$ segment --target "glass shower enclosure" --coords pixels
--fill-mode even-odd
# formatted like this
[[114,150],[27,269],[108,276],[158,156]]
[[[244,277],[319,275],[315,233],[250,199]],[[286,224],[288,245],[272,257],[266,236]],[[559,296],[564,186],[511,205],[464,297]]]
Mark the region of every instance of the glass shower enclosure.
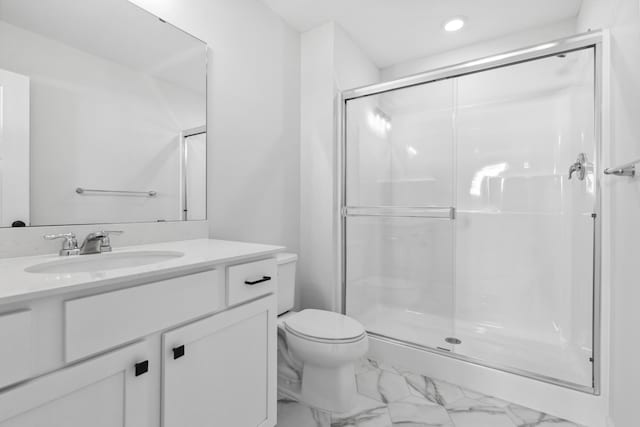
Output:
[[396,81],[343,93],[342,190],[343,305],[346,314],[362,322],[371,335],[499,369],[588,392],[598,393],[599,331],[599,190],[597,170],[599,151],[599,37],[594,34],[552,43]]

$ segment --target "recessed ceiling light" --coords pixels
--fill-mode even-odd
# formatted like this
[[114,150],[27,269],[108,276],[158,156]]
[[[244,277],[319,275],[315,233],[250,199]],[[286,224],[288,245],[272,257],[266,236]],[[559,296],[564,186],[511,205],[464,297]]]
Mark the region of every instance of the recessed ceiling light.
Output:
[[444,24],[444,27],[445,31],[449,32],[453,32],[458,31],[463,28],[465,24],[465,20],[461,17],[457,17],[451,19]]

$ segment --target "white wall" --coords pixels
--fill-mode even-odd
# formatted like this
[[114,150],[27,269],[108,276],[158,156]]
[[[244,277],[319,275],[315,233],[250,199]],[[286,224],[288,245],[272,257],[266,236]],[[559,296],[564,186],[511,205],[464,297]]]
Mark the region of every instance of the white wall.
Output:
[[[640,347],[636,326],[640,324],[638,264],[640,233],[640,178],[606,177],[603,184],[609,195],[607,200],[610,250],[610,276],[604,279],[611,281],[611,331],[610,414],[611,424],[620,427],[635,426],[638,422],[638,385],[640,381],[640,368],[638,362]],[[606,166],[612,166],[640,158],[640,122],[637,115],[640,110],[640,8],[638,0],[585,0],[577,25],[580,30],[591,28],[610,28],[611,42],[611,74],[610,78],[611,92],[610,111],[611,119],[610,144],[606,147],[605,156]]]
[[307,307],[339,310],[338,243],[337,239],[338,221],[338,179],[338,163],[335,124],[336,97],[340,91],[355,87],[379,82],[379,71],[342,29],[337,24],[327,23],[302,35],[301,132],[300,174],[301,186],[299,279],[300,305]]
[[[11,41],[0,52],[0,67],[30,77],[31,159],[30,188],[31,218],[25,220],[32,225],[74,224],[108,222],[174,220],[180,219],[180,131],[204,123],[204,96],[156,79],[127,67],[9,24],[0,21],[0,39]],[[154,190],[159,194],[155,198],[105,195],[79,195],[74,192],[76,187],[131,190]],[[164,92],[179,103],[170,102]]]
[[388,80],[463,62],[505,52],[575,34],[575,20],[567,20],[543,27],[531,29],[511,34],[507,36],[475,44],[427,57],[411,60],[382,69],[382,80]]
[[208,214],[211,237],[285,245],[292,251],[297,251],[299,238],[299,164],[300,94],[299,90],[300,68],[300,36],[264,4],[255,0],[135,0],[134,2],[201,39],[209,45],[208,92]]
[[335,176],[333,164],[335,160],[333,107],[334,85],[333,40],[334,25],[328,24],[302,34],[301,45],[301,126],[300,173],[301,197],[300,204],[300,250],[298,262],[298,303],[305,308],[333,308],[337,286],[332,279],[335,275],[334,242],[332,237],[335,232],[333,214]]

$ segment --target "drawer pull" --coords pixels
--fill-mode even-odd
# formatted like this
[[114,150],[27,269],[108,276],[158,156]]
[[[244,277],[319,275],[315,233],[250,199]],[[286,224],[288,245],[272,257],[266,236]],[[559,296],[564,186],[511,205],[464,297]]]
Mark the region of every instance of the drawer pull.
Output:
[[135,375],[136,377],[144,374],[148,372],[149,368],[149,362],[150,361],[146,360],[135,364]]
[[182,345],[172,349],[173,353],[173,356],[174,360],[183,357],[185,354],[185,349],[184,345]]
[[243,282],[247,285],[254,285],[265,282],[272,280],[270,276],[262,276],[262,278],[254,280],[246,280]]

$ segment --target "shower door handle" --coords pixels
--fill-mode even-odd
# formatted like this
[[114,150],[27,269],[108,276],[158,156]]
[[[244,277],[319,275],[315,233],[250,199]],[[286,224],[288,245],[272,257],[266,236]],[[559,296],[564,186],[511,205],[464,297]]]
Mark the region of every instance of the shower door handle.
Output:
[[569,175],[568,179],[571,180],[574,173],[576,173],[579,180],[584,180],[586,176],[587,164],[587,158],[585,153],[580,153],[577,158],[576,162],[570,166],[569,171]]

